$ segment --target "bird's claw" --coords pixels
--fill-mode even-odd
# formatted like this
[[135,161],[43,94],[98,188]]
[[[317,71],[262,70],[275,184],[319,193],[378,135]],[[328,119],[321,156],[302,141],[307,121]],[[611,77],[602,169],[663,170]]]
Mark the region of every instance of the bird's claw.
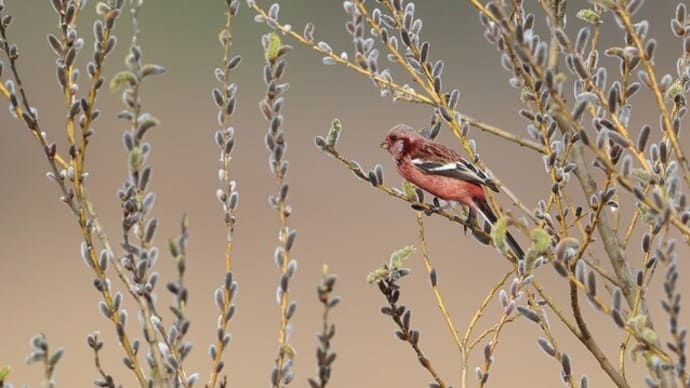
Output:
[[436,213],[444,209],[444,208],[440,203],[438,199],[439,198],[434,197],[433,201],[425,211],[425,214],[428,216],[434,213]]

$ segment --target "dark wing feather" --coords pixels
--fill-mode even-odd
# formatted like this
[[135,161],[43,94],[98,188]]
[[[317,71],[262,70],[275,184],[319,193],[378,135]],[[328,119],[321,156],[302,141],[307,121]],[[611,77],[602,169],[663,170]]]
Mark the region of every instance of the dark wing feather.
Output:
[[423,159],[413,159],[412,164],[426,174],[441,175],[485,186],[498,193],[498,188],[495,184],[486,174],[486,173],[460,156],[459,160],[450,162],[446,161],[439,161]]

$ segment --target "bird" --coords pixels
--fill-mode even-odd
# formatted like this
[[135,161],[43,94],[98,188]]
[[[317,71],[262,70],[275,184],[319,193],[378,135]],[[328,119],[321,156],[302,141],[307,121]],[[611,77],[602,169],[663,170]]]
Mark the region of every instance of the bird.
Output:
[[[488,203],[485,188],[499,193],[497,185],[485,171],[450,148],[426,138],[409,126],[404,124],[399,124],[392,127],[388,132],[381,146],[391,154],[398,172],[403,178],[418,187],[443,200],[457,202],[469,208],[471,213],[476,212],[493,227],[498,218]],[[524,252],[509,232],[506,236],[506,241],[518,260],[523,260]]]

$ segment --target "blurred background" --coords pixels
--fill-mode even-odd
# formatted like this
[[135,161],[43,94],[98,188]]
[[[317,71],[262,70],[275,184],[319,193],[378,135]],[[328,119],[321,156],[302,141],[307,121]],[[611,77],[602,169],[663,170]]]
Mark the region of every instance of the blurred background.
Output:
[[[330,387],[425,386],[432,379],[419,365],[411,348],[394,337],[394,323],[378,312],[385,301],[375,286],[366,284],[366,274],[386,261],[391,251],[409,244],[419,246],[414,210],[353,177],[341,164],[322,155],[313,145],[313,136],[326,134],[330,121],[337,116],[344,124],[339,150],[368,169],[382,162],[387,183],[396,186],[400,181],[387,154],[378,146],[389,127],[402,122],[419,128],[428,124],[431,111],[427,106],[396,103],[381,97],[369,80],[340,66],[325,66],[313,51],[287,39],[295,48],[289,55],[285,79],[291,83],[284,111],[288,145],[291,226],[299,230],[293,256],[300,262],[297,276],[291,284],[291,297],[298,301],[291,341],[296,350],[297,387],[316,374],[315,334],[320,328],[321,307],[315,291],[324,262],[338,277],[335,293],[344,299],[331,316],[338,329],[332,344],[337,354]],[[141,16],[144,61],[166,66],[167,75],[147,79],[142,90],[143,107],[162,121],[149,135],[153,173],[151,189],[158,194],[153,214],[160,219],[157,238],[162,254],[156,267],[166,283],[174,271],[165,240],[178,235],[181,215],[187,213],[191,222],[186,283],[191,293],[187,312],[193,323],[188,337],[196,346],[184,365],[188,373],[199,372],[204,383],[209,373],[208,345],[215,340],[216,309],[212,291],[222,282],[225,229],[221,209],[215,197],[219,154],[212,138],[216,129],[216,110],[209,91],[216,85],[212,70],[221,63],[222,51],[217,38],[224,22],[224,1],[146,0]],[[46,179],[47,164],[40,149],[23,124],[4,111],[0,118],[0,366],[11,365],[10,383],[40,385],[41,365],[25,365],[31,335],[45,332],[53,349],[61,345],[67,350],[55,373],[60,387],[90,387],[97,374],[84,336],[98,330],[105,341],[103,367],[127,388],[137,383],[123,365],[113,326],[98,312],[92,274],[79,257],[80,235],[77,224],[59,198],[57,187]],[[253,15],[243,0],[233,28],[233,53],[244,57],[239,69],[232,74],[239,87],[237,112],[233,118],[237,141],[231,171],[240,193],[235,239],[234,274],[239,283],[238,310],[229,327],[233,340],[224,357],[230,384],[236,387],[267,387],[278,347],[279,311],[274,299],[279,276],[273,261],[279,223],[266,198],[275,191],[263,141],[266,125],[256,107],[264,92],[260,37],[268,28],[252,21]],[[518,116],[519,91],[508,87],[509,74],[501,68],[498,53],[484,38],[476,11],[465,1],[436,0],[417,3],[417,14],[424,20],[423,38],[431,42],[431,58],[446,60],[444,89],[460,88],[462,112],[526,137],[526,122]],[[461,332],[487,293],[512,266],[492,248],[483,246],[441,217],[426,218],[429,249],[449,311]],[[55,78],[55,59],[45,35],[58,32],[57,19],[48,1],[5,0],[6,12],[14,16],[9,38],[19,46],[21,71],[31,103],[38,107],[43,130],[64,149],[64,103]],[[113,118],[122,108],[119,95],[104,87],[97,98],[102,117],[96,121],[89,156],[89,190],[113,245],[118,244],[121,211],[116,193],[126,175],[126,160],[121,141],[123,123]],[[495,355],[489,386],[553,387],[561,384],[559,364],[539,350],[536,339],[543,334],[529,321],[519,320],[505,328]],[[414,272],[402,281],[402,302],[412,310],[412,326],[421,330],[421,347],[446,383],[458,386],[460,357],[435,302],[419,253],[408,262]],[[540,156],[472,129],[484,164],[531,209],[550,189]],[[282,0],[280,20],[300,32],[307,21],[316,23],[316,39],[330,42],[336,51],[353,51],[343,25],[348,17],[338,1]],[[659,40],[656,63],[661,72],[675,73],[675,59],[681,52],[682,42],[671,37],[668,25],[675,5],[672,1],[648,2],[637,16],[651,21],[651,35]],[[551,322],[562,350],[572,355],[574,375],[589,374],[592,386],[610,386],[596,362],[552,315]],[[616,364],[622,335],[611,319],[582,304],[596,339]],[[105,66],[106,79],[125,67],[123,59],[131,37],[130,13],[125,13],[117,25],[118,46]],[[91,54],[95,1],[90,1],[79,22],[80,34],[87,42],[79,61],[85,81],[84,65]],[[535,271],[558,301],[567,302],[567,287],[549,266]],[[647,93],[635,97],[634,120],[658,125],[657,112]],[[622,36],[608,17],[601,48],[621,44]],[[573,16],[586,1],[570,1],[568,31],[575,33],[583,24]],[[643,362],[628,361],[632,386],[642,386]],[[479,328],[483,330],[499,318],[499,302],[493,300]],[[666,318],[652,301],[658,332],[666,334]],[[162,285],[157,288],[161,311],[173,300]],[[628,258],[639,266],[639,243],[631,242]],[[460,149],[445,126],[439,140]],[[126,330],[140,338],[137,319],[130,319]],[[687,248],[681,256],[681,276],[687,274]],[[649,296],[657,301],[662,287],[657,281]],[[481,364],[481,344],[469,365]],[[510,209],[510,202],[499,194],[500,203]],[[545,20],[540,16],[536,18],[543,33]],[[133,301],[125,300],[132,318]],[[687,280],[679,282],[689,292]]]

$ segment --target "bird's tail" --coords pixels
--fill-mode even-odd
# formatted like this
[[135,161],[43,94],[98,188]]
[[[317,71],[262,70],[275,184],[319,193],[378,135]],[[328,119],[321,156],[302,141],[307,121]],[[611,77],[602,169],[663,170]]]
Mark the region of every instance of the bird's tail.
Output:
[[[489,224],[493,227],[497,221],[497,217],[491,208],[486,201],[479,200],[474,202],[476,209]],[[524,260],[524,252],[520,246],[511,234],[508,231],[506,234],[506,241],[509,247],[512,251],[518,260]]]

